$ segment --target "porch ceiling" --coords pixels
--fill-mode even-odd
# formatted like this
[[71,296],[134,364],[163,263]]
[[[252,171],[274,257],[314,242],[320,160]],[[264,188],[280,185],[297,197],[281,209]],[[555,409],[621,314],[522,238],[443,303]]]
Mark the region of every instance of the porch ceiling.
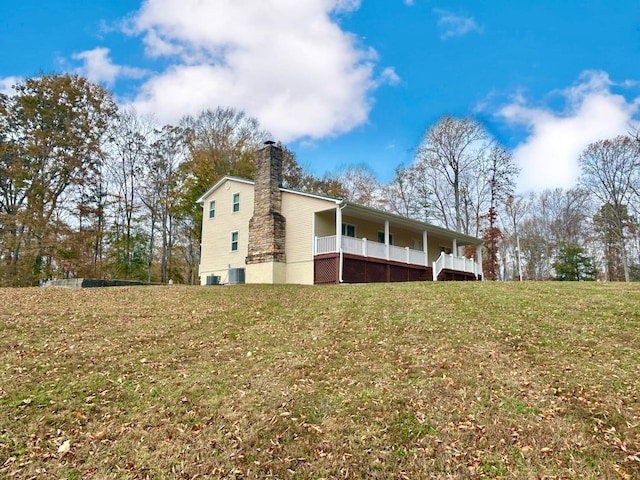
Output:
[[455,232],[433,225],[386,212],[345,201],[343,211],[342,209],[343,216],[348,216],[367,221],[376,221],[383,224],[388,219],[390,226],[395,226],[407,230],[421,233],[426,230],[427,234],[439,238],[450,240],[456,239],[458,246],[473,245],[479,245],[483,243],[481,239]]

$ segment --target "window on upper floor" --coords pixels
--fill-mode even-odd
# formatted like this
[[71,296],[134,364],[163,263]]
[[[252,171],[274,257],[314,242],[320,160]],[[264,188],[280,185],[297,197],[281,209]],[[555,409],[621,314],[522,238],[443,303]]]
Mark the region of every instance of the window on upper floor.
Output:
[[235,212],[239,212],[240,206],[240,193],[234,193],[233,196],[233,206],[232,210],[235,214]]
[[215,200],[213,200],[209,202],[209,218],[215,218]]

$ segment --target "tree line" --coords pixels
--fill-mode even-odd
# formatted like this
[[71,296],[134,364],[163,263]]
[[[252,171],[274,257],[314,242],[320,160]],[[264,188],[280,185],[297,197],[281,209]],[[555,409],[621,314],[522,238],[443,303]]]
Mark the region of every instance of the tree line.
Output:
[[[425,131],[411,166],[398,166],[394,178],[387,184],[378,186],[374,203],[395,213],[412,217],[484,239],[483,270],[486,280],[581,280],[640,281],[640,133],[630,128],[629,134],[593,142],[579,156],[580,175],[576,185],[568,189],[554,188],[519,196],[513,192],[519,169],[514,163],[511,152],[493,139],[482,123],[472,118],[455,118],[445,115]],[[471,251],[464,253],[470,257],[476,254]]]
[[[233,109],[220,107],[182,118],[177,125],[160,125],[127,109],[119,108],[108,90],[81,77],[67,74],[37,76],[16,85],[13,95],[0,95],[0,286],[33,286],[47,279],[81,277],[134,279],[152,282],[198,283],[202,209],[195,201],[223,175],[253,178],[253,154],[270,136],[254,118]],[[431,223],[485,239],[483,266],[486,278],[495,280],[567,278],[576,279],[638,280],[640,276],[640,239],[637,221],[640,206],[638,136],[629,135],[594,143],[579,157],[582,173],[579,185],[569,190],[551,190],[522,197],[513,194],[518,171],[509,150],[497,142],[477,119],[443,116],[423,134],[412,165],[399,165],[392,180],[382,185],[364,163],[320,177],[310,174],[284,146],[284,183],[288,187],[334,196]]]

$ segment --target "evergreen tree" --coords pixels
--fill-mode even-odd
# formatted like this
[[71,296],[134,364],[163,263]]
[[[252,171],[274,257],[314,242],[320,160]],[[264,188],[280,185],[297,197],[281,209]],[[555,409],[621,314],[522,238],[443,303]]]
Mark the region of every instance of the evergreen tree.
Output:
[[597,271],[592,257],[585,255],[584,249],[578,245],[574,244],[563,244],[559,251],[557,259],[552,265],[556,272],[556,280],[565,281],[580,281],[595,280],[597,275]]

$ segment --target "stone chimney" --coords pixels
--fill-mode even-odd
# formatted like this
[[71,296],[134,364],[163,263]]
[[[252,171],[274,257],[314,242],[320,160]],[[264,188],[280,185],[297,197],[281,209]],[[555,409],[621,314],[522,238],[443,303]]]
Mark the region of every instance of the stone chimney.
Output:
[[[256,152],[255,161],[254,206],[253,216],[249,221],[248,255],[245,260],[247,265],[263,264],[273,262],[285,264],[285,219],[281,212],[282,201],[280,187],[282,180],[282,171],[283,151],[271,141],[267,141],[262,149]],[[277,278],[264,278],[258,283],[280,283]]]

